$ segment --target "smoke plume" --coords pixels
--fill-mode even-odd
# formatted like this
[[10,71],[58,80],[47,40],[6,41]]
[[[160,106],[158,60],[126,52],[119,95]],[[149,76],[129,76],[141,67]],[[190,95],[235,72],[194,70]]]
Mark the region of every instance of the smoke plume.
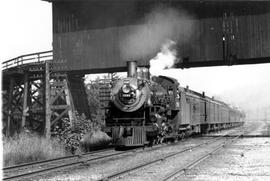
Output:
[[154,58],[150,60],[150,70],[151,75],[159,75],[161,71],[168,68],[172,68],[174,64],[178,61],[177,56],[177,51],[175,48],[176,44],[175,42],[171,40],[168,40],[162,45],[161,50]]
[[129,33],[125,35],[120,45],[121,56],[125,60],[133,60],[148,59],[154,56],[160,49],[164,43],[166,44],[167,40],[171,40],[177,43],[177,45],[181,45],[187,41],[192,34],[193,26],[193,22],[192,17],[187,14],[184,10],[175,9],[166,7],[159,7],[154,9],[147,15],[146,15],[143,21],[138,23],[141,25],[131,26]]

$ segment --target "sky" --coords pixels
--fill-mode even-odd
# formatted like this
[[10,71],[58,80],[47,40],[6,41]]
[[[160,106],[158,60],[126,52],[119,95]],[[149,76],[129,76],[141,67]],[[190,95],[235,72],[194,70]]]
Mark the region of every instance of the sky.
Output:
[[[190,89],[200,92],[205,91],[207,96],[214,96],[241,108],[245,110],[251,110],[256,113],[260,110],[268,108],[270,118],[270,98],[269,94],[270,90],[270,64],[260,64],[256,65],[232,66],[211,67],[183,69],[172,69],[163,71],[161,74],[174,77],[178,79],[181,86],[189,85]],[[0,20],[1,24],[0,33],[0,60],[3,61],[25,54],[41,51],[52,50],[52,14],[51,3],[46,2],[39,0],[7,0],[0,2]]]
[[22,55],[41,51],[52,50],[52,12],[51,3],[39,0],[2,0],[0,3],[0,20],[1,24],[0,33],[0,60],[3,61]]

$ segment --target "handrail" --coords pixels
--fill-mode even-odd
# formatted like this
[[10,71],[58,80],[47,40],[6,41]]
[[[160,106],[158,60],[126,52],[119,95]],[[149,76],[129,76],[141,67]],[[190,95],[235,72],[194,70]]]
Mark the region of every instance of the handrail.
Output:
[[52,60],[53,56],[53,52],[51,49],[50,51],[46,51],[34,53],[22,55],[12,59],[2,62],[2,70],[8,69],[14,67],[16,67],[31,63],[40,63],[48,60]]

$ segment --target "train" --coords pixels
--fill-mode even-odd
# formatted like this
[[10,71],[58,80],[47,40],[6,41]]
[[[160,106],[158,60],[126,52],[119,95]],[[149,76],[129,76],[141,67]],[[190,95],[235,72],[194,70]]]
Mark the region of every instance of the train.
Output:
[[242,111],[223,102],[207,96],[203,93],[199,93],[195,91],[191,90],[187,87],[181,87],[178,81],[173,78],[165,76],[152,76],[150,80],[150,74],[148,69],[137,67],[136,61],[129,61],[127,64],[128,69],[127,76],[116,81],[111,88],[109,103],[107,109],[105,119],[105,131],[112,139],[113,145],[121,147],[144,146],[162,142],[166,140],[178,140],[191,135],[207,133],[213,131],[235,127],[243,124],[245,115]]

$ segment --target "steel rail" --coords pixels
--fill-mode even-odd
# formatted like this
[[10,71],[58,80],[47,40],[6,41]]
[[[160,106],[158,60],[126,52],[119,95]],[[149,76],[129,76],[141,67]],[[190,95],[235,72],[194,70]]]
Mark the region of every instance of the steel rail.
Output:
[[218,151],[224,147],[225,146],[232,143],[233,142],[238,139],[238,138],[243,136],[241,133],[240,135],[234,136],[234,138],[228,141],[223,143],[218,146],[213,150],[207,153],[195,160],[180,168],[175,170],[164,177],[161,181],[166,181],[174,178],[183,174],[186,170],[190,169],[202,161],[206,159],[212,155],[214,153]]
[[[129,153],[139,151],[137,150],[144,151],[150,151],[155,149],[159,149],[161,147],[166,147],[164,146],[157,145],[156,147],[149,147],[148,149],[143,148],[139,148],[126,151],[119,152],[111,154],[99,156],[93,158],[87,159],[83,159],[82,160],[83,156],[87,155],[88,153],[80,155],[75,155],[72,157],[71,155],[71,158],[76,157],[81,160],[78,160],[70,163],[59,165],[43,169],[36,170],[31,172],[23,173],[11,176],[5,177],[4,176],[3,180],[11,180],[23,178],[27,178],[40,175],[44,173],[44,174],[51,171],[56,171],[73,166],[85,165],[88,162],[94,161],[101,160],[105,158],[108,158],[120,155],[128,154]],[[30,162],[29,164],[23,164],[22,163],[23,167],[28,166],[32,166]],[[59,160],[61,159],[55,158],[57,159],[53,159],[53,163],[56,160],[60,161]],[[51,162],[46,160],[42,162],[46,162],[50,164],[50,163]],[[37,164],[34,161],[34,165],[39,165]],[[92,152],[90,152],[89,155],[91,155]],[[69,157],[64,157],[65,159]],[[15,167],[16,169],[16,166],[12,166]]]
[[38,170],[28,173],[24,173],[8,177],[4,177],[3,180],[11,180],[16,179],[23,178],[31,176],[35,176],[37,174],[46,173],[50,171],[54,171],[65,168],[72,166],[74,166],[79,165],[83,163],[83,161],[79,161],[81,162],[73,162],[68,164],[62,165],[57,166],[49,168]]
[[9,171],[12,170],[16,168],[22,168],[26,166],[30,166],[30,165],[32,166],[44,163],[47,163],[57,161],[73,158],[79,157],[87,155],[91,155],[93,154],[105,152],[111,150],[113,150],[113,148],[106,148],[108,149],[104,149],[95,151],[88,152],[83,154],[79,154],[67,156],[60,157],[52,159],[43,160],[34,162],[25,163],[11,166],[5,167],[1,170],[5,171]]
[[[16,169],[22,168],[28,166],[33,166],[35,165],[48,163],[49,164],[53,164],[53,162],[58,161],[65,160],[71,158],[77,158],[77,161],[75,161],[70,163],[54,166],[49,168],[41,169],[26,173],[17,174],[12,176],[4,177],[3,180],[10,180],[34,176],[41,175],[42,173],[46,173],[50,171],[55,171],[69,167],[79,165],[87,164],[87,162],[95,161],[104,159],[105,158],[109,158],[114,156],[127,154],[131,152],[135,152],[139,150],[141,151],[139,152],[146,151],[151,151],[168,146],[166,145],[155,145],[157,146],[146,148],[139,148],[127,151],[119,152],[113,154],[98,156],[93,158],[87,159],[83,159],[83,156],[90,155],[96,156],[94,154],[106,152],[107,151],[111,149],[105,149],[101,151],[100,150],[83,154],[64,157],[48,160],[23,164],[4,168],[3,171],[7,172]],[[210,142],[205,142],[201,144],[196,146],[185,149],[185,151],[198,147],[205,144],[207,144]],[[218,140],[226,135],[223,135],[218,138],[213,139]],[[181,151],[184,152],[184,150]]]
[[[270,137],[270,135],[244,135],[241,137],[246,138],[266,138]],[[206,138],[208,137],[211,138],[211,137],[215,138],[213,137],[219,137],[216,135],[213,135],[209,136],[202,136]],[[226,136],[228,138],[232,138],[236,136],[234,135],[230,135]]]
[[131,168],[118,172],[114,173],[110,175],[100,179],[99,181],[103,181],[112,179],[117,178],[123,175],[130,173],[130,172],[138,170],[144,167],[149,166],[153,164],[164,160],[177,155],[191,150],[202,146],[205,145],[213,143],[224,137],[224,135],[223,135],[218,138],[214,138],[214,140],[202,143],[195,146],[192,146],[190,147],[177,152],[172,153],[167,155],[154,160],[137,166]]
[[82,160],[76,161],[69,163],[55,166],[43,169],[37,170],[31,172],[25,173],[20,174],[7,177],[4,177],[3,180],[10,180],[22,178],[28,177],[35,176],[42,174],[44,174],[51,171],[55,171],[70,167],[73,166],[71,167],[82,165],[87,163],[88,162],[92,161],[101,160],[105,158],[112,157],[118,155],[125,154],[128,152],[122,152],[118,153],[112,154],[109,155],[101,156],[86,160]]
[[[64,161],[68,159],[75,158],[79,159],[85,156],[95,156],[95,154],[105,153],[107,151],[113,150],[113,148],[109,148],[107,149],[99,150],[79,155],[75,155],[63,157],[61,157],[53,159],[41,161],[28,163],[24,164],[17,165],[3,168],[4,174],[7,173],[20,169],[22,169],[28,166],[33,166],[49,164],[56,164],[53,162],[60,161]],[[85,160],[79,160],[66,164],[62,164],[48,168],[45,168],[26,173],[23,173],[16,175],[5,177],[4,176],[3,180],[9,180],[23,177],[28,176],[35,175],[37,174],[46,172],[59,169],[61,168],[65,168],[71,166],[76,166],[74,165],[85,163]],[[107,155],[103,156],[98,156],[94,158],[88,160],[88,161],[100,159],[105,158],[110,155]],[[29,169],[26,171],[30,171]]]

